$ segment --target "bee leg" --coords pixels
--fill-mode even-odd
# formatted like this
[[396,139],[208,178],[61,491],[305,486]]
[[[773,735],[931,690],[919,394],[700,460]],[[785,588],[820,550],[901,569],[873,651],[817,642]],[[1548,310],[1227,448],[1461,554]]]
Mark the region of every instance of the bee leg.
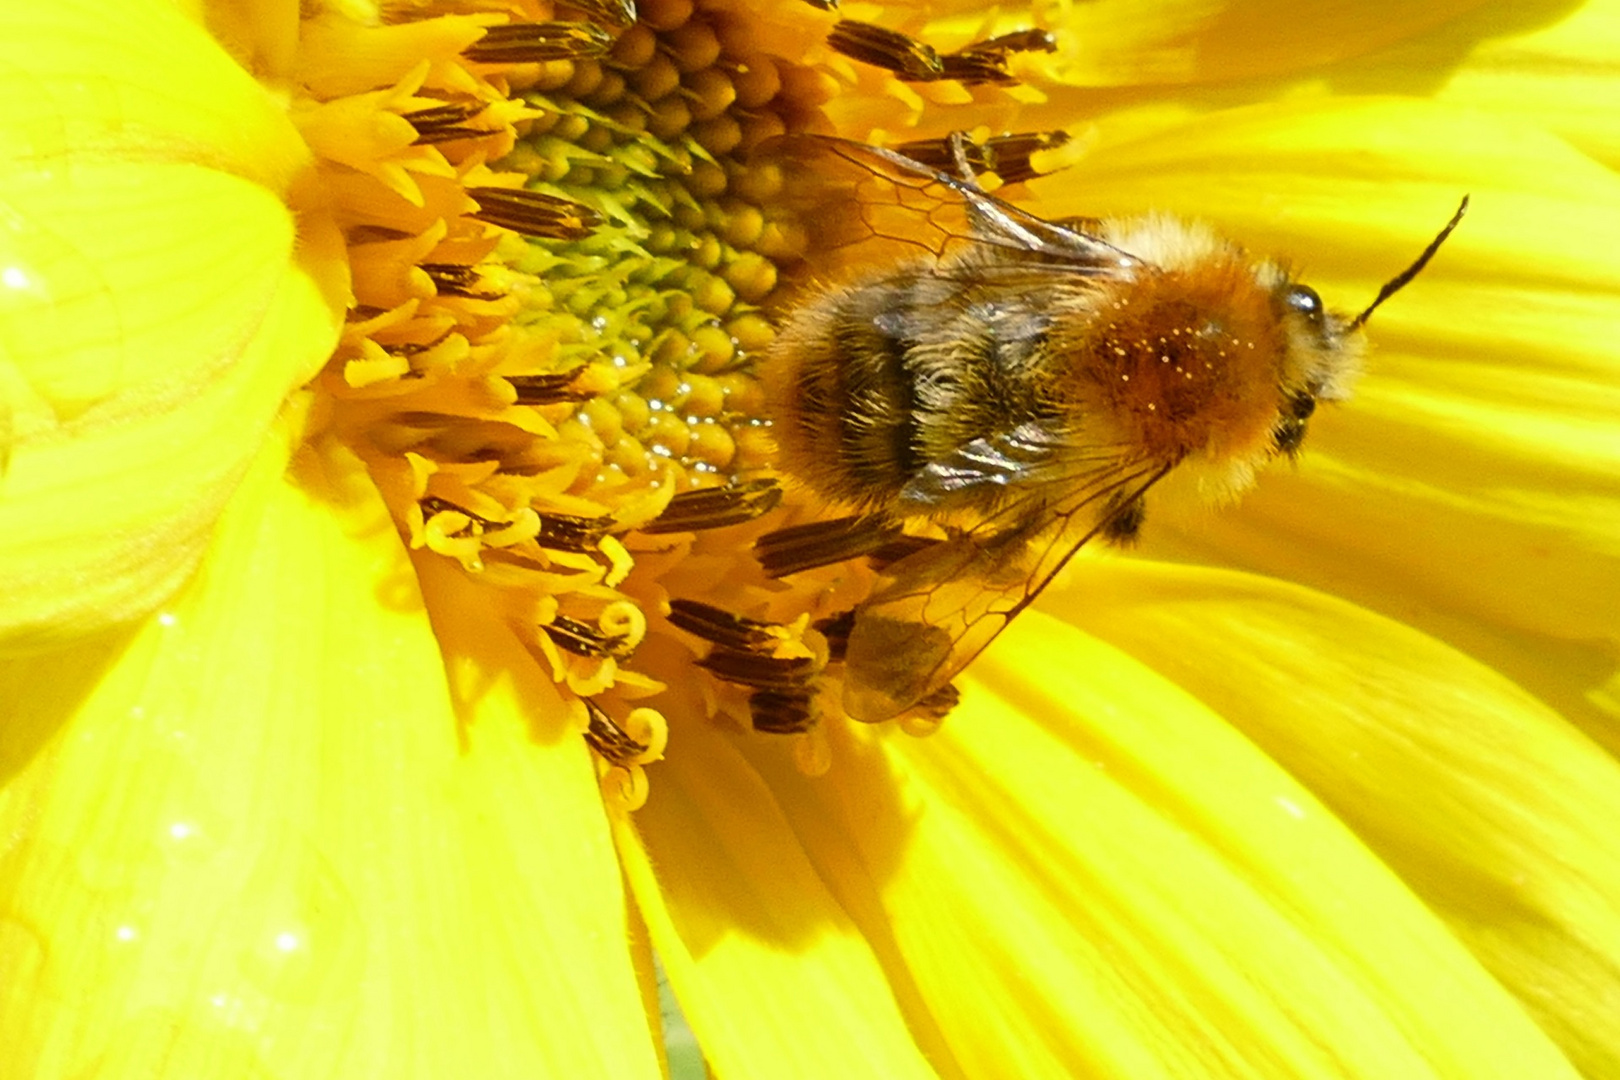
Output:
[[853,629],[856,614],[854,609],[848,609],[834,615],[822,618],[812,624],[812,628],[822,634],[827,643],[829,663],[839,663],[845,659],[850,635]]
[[950,133],[946,138],[961,179],[977,188],[977,174],[972,167],[969,156],[969,149],[972,145],[967,132],[958,130]]
[[1119,547],[1128,547],[1136,542],[1146,515],[1144,499],[1139,495],[1111,510],[1101,527],[1101,536],[1106,542]]
[[770,511],[780,502],[782,491],[775,479],[760,479],[736,483],[723,487],[698,489],[676,495],[656,518],[637,526],[638,531],[650,534],[659,534],[719,528],[752,520]]
[[961,180],[967,187],[966,203],[969,220],[976,235],[983,237],[993,237],[1003,232],[1005,223],[987,214],[985,195],[977,180],[978,174],[972,165],[971,152],[982,151],[972,143],[967,133],[962,131],[953,131],[945,138]]
[[960,692],[953,683],[947,682],[918,701],[911,709],[919,715],[936,721],[944,719],[946,715],[956,707],[960,700]]
[[882,572],[890,566],[923,550],[936,546],[944,541],[936,537],[918,536],[903,534],[894,537],[880,547],[868,553],[869,562],[873,569]]

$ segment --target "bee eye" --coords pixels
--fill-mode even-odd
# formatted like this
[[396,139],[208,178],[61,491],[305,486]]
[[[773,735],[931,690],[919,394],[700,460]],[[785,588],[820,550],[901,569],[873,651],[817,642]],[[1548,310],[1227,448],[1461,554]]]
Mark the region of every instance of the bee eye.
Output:
[[1308,392],[1295,392],[1289,395],[1286,407],[1287,414],[1293,418],[1302,421],[1307,419],[1314,413],[1316,406],[1316,399],[1314,395]]
[[1288,307],[1313,321],[1320,320],[1324,311],[1320,296],[1310,287],[1296,284],[1289,287],[1285,295],[1284,300]]

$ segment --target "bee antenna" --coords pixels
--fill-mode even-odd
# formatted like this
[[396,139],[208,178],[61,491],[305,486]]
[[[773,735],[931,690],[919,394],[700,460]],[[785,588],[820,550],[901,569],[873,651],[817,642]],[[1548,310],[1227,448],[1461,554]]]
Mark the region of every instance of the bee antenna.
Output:
[[1409,267],[1384,284],[1371,304],[1348,324],[1345,333],[1352,333],[1363,326],[1375,309],[1406,285],[1426,266],[1442,245],[1460,223],[1469,205],[1469,197],[1465,195],[1455,213],[1450,220]]

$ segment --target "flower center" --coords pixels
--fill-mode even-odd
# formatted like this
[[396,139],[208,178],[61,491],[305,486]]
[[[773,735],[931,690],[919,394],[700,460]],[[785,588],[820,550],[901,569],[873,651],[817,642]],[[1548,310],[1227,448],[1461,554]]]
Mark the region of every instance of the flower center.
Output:
[[[638,768],[663,750],[663,716],[628,703],[667,686],[683,669],[667,648],[627,666],[650,632],[681,638],[686,670],[701,651],[710,670],[755,700],[754,719],[791,732],[811,727],[807,682],[827,659],[826,645],[746,556],[747,537],[711,544],[692,533],[748,523],[778,502],[755,363],[772,341],[779,280],[804,255],[804,233],[779,196],[782,168],[749,159],[774,136],[832,128],[824,110],[838,84],[818,63],[857,61],[899,76],[889,84],[920,102],[919,85],[1010,84],[1004,65],[1011,51],[1045,47],[1044,39],[995,40],[950,53],[802,4],[781,4],[764,25],[726,0],[643,0],[638,14],[603,0],[582,0],[545,18],[504,22],[496,15],[453,15],[378,27],[322,15],[304,27],[307,98],[293,112],[314,150],[348,243],[355,296],[341,348],[320,382],[332,401],[328,427],[361,456],[413,547],[457,560],[469,576],[504,589],[510,628],[581,702],[579,726],[628,802],[645,789]],[[671,627],[703,635],[715,622],[736,632],[704,651]],[[769,707],[782,672],[800,681],[782,709]],[[702,597],[668,608],[664,595]],[[727,610],[767,616],[733,621]]]

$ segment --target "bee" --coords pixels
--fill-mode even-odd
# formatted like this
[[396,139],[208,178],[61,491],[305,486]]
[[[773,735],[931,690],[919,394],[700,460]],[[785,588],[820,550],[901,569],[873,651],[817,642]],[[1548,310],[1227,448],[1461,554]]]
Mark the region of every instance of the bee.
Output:
[[1277,261],[1254,257],[1202,226],[1167,217],[1046,220],[982,190],[968,162],[966,141],[958,134],[949,143],[960,175],[947,174],[886,149],[820,136],[792,136],[773,147],[806,182],[794,208],[810,234],[813,280],[786,315],[762,369],[781,469],[848,516],[770,533],[756,547],[767,572],[778,575],[865,554],[883,566],[871,594],[837,624],[844,668],[843,708],[854,719],[875,723],[916,708],[949,708],[950,683],[1090,540],[1129,541],[1141,526],[1145,493],[1175,468],[1198,467],[1222,494],[1240,492],[1268,459],[1297,453],[1318,403],[1346,400],[1365,345],[1361,330],[1374,310],[1421,271],[1461,220],[1468,199],[1418,258],[1354,318],[1335,312]]

